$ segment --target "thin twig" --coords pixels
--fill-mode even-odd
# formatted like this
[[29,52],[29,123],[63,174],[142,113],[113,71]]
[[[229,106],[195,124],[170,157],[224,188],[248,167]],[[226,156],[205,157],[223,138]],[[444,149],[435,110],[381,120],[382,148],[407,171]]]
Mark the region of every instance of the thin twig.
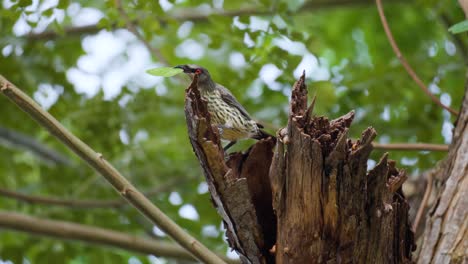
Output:
[[392,34],[385,16],[382,5],[381,0],[376,0],[377,7],[380,18],[385,32],[391,46],[394,52],[401,63],[407,72],[410,76],[423,91],[427,96],[429,96],[434,103],[445,109],[454,115],[458,115],[458,112],[443,104],[437,97],[433,95],[422,81],[418,76],[402,54]]
[[179,226],[166,215],[140,192],[105,159],[102,154],[96,152],[83,142],[71,133],[51,115],[40,107],[36,102],[2,76],[0,74],[0,91],[20,108],[31,116],[37,122],[49,131],[53,135],[59,139],[105,178],[123,197],[162,230],[183,247],[193,254],[196,258],[206,263],[225,263],[221,259]]
[[444,151],[444,152],[448,151],[448,145],[440,144],[418,143],[396,143],[386,144],[372,143],[372,144],[375,149],[388,150],[402,150],[429,151]]
[[[103,228],[79,224],[71,222],[37,218],[22,214],[11,212],[0,211],[0,228],[10,229],[35,235],[51,237],[60,239],[84,242],[107,246],[111,246],[127,250],[145,254],[152,254],[161,257],[173,258],[180,260],[195,260],[185,249],[175,244],[131,235],[125,233]],[[222,257],[226,262],[233,263],[239,263],[238,261],[232,260]]]
[[160,50],[152,46],[140,33],[135,23],[138,23],[131,20],[122,5],[122,4],[121,0],[115,0],[115,3],[118,10],[121,15],[125,21],[126,27],[134,36],[142,42],[151,54],[161,62],[164,64],[169,66],[170,64],[168,60],[165,57],[160,51]]
[[[71,199],[67,199],[56,197],[51,197],[35,195],[29,195],[14,191],[3,188],[0,187],[0,196],[8,198],[15,199],[19,201],[34,204],[41,204],[51,206],[58,206],[69,207],[75,209],[85,209],[108,208],[118,208],[124,206],[129,205],[125,199],[119,198],[121,199],[93,200],[91,199],[87,200]],[[168,181],[157,187],[144,193],[145,196],[148,197],[153,196],[162,192],[180,183],[181,178],[173,178],[172,180]]]
[[432,187],[433,177],[432,173],[428,173],[427,176],[427,180],[426,189],[424,195],[417,212],[412,228],[414,233],[415,232],[416,232],[423,214],[428,202],[430,195],[432,191]]

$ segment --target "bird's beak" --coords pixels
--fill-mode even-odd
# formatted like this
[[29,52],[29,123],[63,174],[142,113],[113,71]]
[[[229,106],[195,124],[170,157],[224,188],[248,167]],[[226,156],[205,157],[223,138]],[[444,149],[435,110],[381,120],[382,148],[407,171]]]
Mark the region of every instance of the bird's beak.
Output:
[[183,73],[187,73],[188,68],[187,65],[178,65],[173,68],[176,68],[181,69],[185,72]]

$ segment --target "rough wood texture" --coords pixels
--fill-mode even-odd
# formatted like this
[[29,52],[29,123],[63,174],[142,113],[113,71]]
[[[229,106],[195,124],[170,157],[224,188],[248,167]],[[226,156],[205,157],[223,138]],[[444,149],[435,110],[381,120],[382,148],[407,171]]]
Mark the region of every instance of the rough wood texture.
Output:
[[396,169],[395,164],[384,155],[374,169],[367,173],[367,160],[372,148],[371,144],[376,134],[373,128],[366,129],[357,143],[348,139],[348,131],[354,116],[353,112],[331,121],[324,117],[312,117],[313,104],[307,108],[307,92],[303,77],[294,85],[291,103],[291,110],[288,126],[278,132],[278,142],[274,139],[260,140],[244,154],[234,153],[225,161],[224,153],[220,144],[217,128],[210,126],[210,116],[197,88],[195,79],[186,92],[186,116],[191,143],[204,171],[214,204],[225,223],[230,246],[240,253],[242,263],[411,263],[411,253],[414,249],[414,240],[408,218],[408,204],[401,190],[401,186],[406,178],[405,172]]
[[394,162],[388,160],[385,154],[373,170],[367,173],[367,160],[372,148],[371,142],[377,134],[373,128],[366,129],[359,140],[353,144],[347,137],[348,129],[354,116],[353,112],[335,120],[329,121],[323,117],[312,117],[313,104],[307,109],[307,91],[303,77],[294,85],[291,103],[291,112],[287,128],[280,131],[276,149],[270,171],[273,194],[273,205],[278,221],[276,249],[276,263],[402,263],[411,262],[411,253],[414,248],[413,234],[410,228],[408,217],[408,205],[400,188],[406,177],[405,172],[397,170]]
[[240,255],[243,263],[272,263],[274,257],[267,251],[273,246],[276,235],[276,220],[273,214],[271,202],[271,192],[268,174],[273,154],[272,150],[275,144],[275,139],[269,139],[258,141],[246,154],[236,153],[232,154],[226,162],[220,142],[217,128],[210,125],[210,117],[206,107],[206,102],[201,99],[197,85],[196,77],[186,91],[185,111],[190,141],[203,169],[211,194],[213,202],[224,222],[230,247],[236,250]]
[[468,85],[467,85],[463,102],[454,133],[448,156],[443,165],[443,170],[442,179],[444,183],[434,208],[429,212],[429,216],[426,222],[426,227],[422,246],[417,263],[423,264],[430,263],[442,264],[447,263],[468,263],[468,152]]

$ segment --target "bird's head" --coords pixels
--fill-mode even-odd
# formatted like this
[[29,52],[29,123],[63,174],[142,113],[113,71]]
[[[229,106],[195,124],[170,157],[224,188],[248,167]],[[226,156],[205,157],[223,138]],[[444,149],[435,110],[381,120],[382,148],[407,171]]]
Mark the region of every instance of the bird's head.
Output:
[[179,65],[174,67],[174,68],[178,68],[183,70],[183,72],[189,76],[192,81],[195,75],[199,76],[198,77],[198,83],[201,84],[206,84],[204,83],[211,84],[212,82],[211,77],[208,71],[204,68],[200,66],[192,64],[187,64],[183,65]]

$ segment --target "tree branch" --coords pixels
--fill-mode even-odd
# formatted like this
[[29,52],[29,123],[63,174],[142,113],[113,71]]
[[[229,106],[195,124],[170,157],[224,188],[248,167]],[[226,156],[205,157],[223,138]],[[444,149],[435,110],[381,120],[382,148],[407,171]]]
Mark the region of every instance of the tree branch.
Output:
[[417,75],[413,69],[406,60],[395,41],[390,29],[384,13],[382,4],[380,0],[376,0],[377,7],[378,11],[383,27],[388,39],[391,46],[395,54],[407,72],[410,76],[423,91],[426,95],[430,97],[433,102],[448,111],[454,115],[458,115],[457,111],[441,103],[441,101],[437,97],[433,95],[422,81]]
[[49,163],[57,164],[61,164],[69,166],[73,166],[72,162],[61,154],[55,151],[40,143],[34,139],[29,136],[16,131],[11,130],[0,126],[0,141],[3,140],[7,143],[30,151],[37,156],[43,160]]
[[468,151],[468,81],[465,87],[465,92],[460,113],[457,120],[450,149],[446,159],[442,165],[442,174],[440,178],[442,181],[442,187],[439,192],[433,207],[429,211],[424,232],[421,248],[419,255],[418,264],[435,263],[462,263],[466,262],[466,246],[468,243],[468,220]]
[[448,145],[440,144],[418,143],[396,143],[386,144],[372,143],[372,144],[375,149],[388,150],[403,150],[430,151],[444,151],[444,152],[448,151]]
[[36,102],[24,93],[2,76],[0,74],[0,91],[20,108],[31,116],[36,121],[45,128],[53,135],[59,139],[105,178],[124,198],[161,229],[165,232],[183,247],[189,251],[198,259],[206,263],[225,263],[221,259],[193,237],[186,232],[167,216],[141,193],[112,166],[108,161],[104,159],[102,154],[97,153],[82,141],[72,134],[51,115],[40,107]]
[[[10,229],[35,235],[51,237],[60,239],[84,242],[107,246],[111,246],[127,250],[145,254],[152,254],[160,257],[171,258],[182,260],[195,260],[186,250],[179,246],[171,243],[159,241],[131,235],[107,229],[84,225],[71,222],[45,219],[38,218],[11,212],[0,211],[0,227]],[[238,261],[232,260],[222,257],[227,263],[239,263]]]
[[[34,204],[41,204],[51,206],[58,206],[69,207],[75,209],[85,209],[108,208],[119,208],[130,204],[124,199],[92,200],[93,199],[85,200],[75,200],[67,199],[56,197],[50,197],[34,195],[29,195],[14,191],[3,188],[0,187],[0,196],[8,198],[15,199],[19,201]],[[161,193],[161,192],[170,188],[181,182],[181,178],[174,178],[157,187],[144,193],[145,196],[148,197]]]

